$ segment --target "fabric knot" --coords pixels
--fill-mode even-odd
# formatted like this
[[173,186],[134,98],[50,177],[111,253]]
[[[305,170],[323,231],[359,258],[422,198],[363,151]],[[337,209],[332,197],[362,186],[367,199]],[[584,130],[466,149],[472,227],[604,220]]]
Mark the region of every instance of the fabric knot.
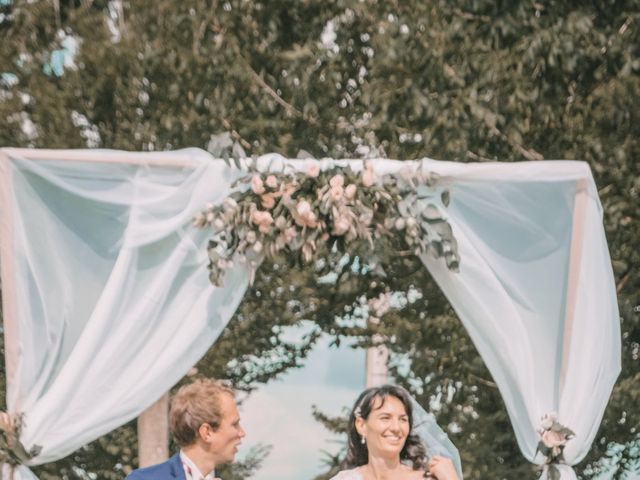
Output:
[[24,424],[24,417],[23,413],[13,414],[6,412],[0,412],[0,464],[7,464],[13,467],[24,464],[31,459],[37,456],[42,450],[42,446],[36,445],[27,450],[19,440],[21,431]]

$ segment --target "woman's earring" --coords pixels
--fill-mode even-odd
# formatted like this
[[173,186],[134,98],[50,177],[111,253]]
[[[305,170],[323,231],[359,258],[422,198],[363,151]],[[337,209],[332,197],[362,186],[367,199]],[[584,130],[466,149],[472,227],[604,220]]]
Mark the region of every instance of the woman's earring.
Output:
[[366,442],[364,435],[362,435],[361,438],[361,444],[363,444],[363,446]]

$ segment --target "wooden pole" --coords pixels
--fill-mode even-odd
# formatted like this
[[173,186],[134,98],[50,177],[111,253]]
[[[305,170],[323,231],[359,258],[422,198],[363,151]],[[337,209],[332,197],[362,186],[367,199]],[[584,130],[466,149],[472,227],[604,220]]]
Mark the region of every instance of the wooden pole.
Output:
[[[389,352],[387,348],[383,343],[375,347],[371,347],[367,349],[366,364],[366,388],[374,387],[383,385],[388,382],[388,374],[387,361],[389,357]],[[375,335],[373,340],[376,340]]]
[[567,288],[563,340],[562,362],[561,366],[559,390],[558,395],[561,395],[564,388],[566,374],[568,367],[570,350],[576,305],[578,286],[580,275],[580,269],[582,260],[584,239],[584,233],[588,195],[587,190],[588,186],[585,179],[581,179],[576,182],[576,189],[574,203],[570,258]]
[[5,365],[6,377],[6,401],[7,407],[11,406],[13,413],[21,408],[17,403],[17,392],[15,388],[16,376],[20,354],[20,346],[16,302],[17,295],[14,269],[15,263],[13,219],[12,207],[14,207],[9,156],[0,150],[0,260],[2,299],[2,318],[4,333]]
[[144,467],[160,463],[168,459],[169,455],[168,447],[169,437],[168,419],[169,401],[169,396],[167,392],[158,400],[144,411],[137,419],[139,462],[139,466]]

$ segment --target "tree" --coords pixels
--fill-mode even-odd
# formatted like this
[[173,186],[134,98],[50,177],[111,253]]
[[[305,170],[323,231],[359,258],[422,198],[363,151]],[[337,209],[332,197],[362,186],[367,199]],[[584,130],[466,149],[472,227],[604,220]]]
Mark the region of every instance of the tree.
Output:
[[[0,12],[0,145],[63,148],[95,147],[147,150],[208,146],[212,135],[227,131],[251,156],[274,151],[293,158],[302,149],[315,156],[352,157],[383,155],[404,160],[425,157],[471,161],[561,158],[586,160],[594,172],[604,210],[604,219],[618,288],[623,336],[623,369],[582,475],[590,478],[602,459],[637,459],[640,327],[638,300],[640,255],[637,250],[640,179],[636,158],[640,152],[639,1],[600,0],[587,4],[569,1],[408,1],[305,0],[153,1],[62,0],[58,2],[2,0]],[[488,476],[507,478],[532,471],[517,451],[502,403],[489,375],[457,319],[422,268],[403,260],[393,267],[396,278],[385,281],[352,272],[354,256],[335,285],[317,284],[318,275],[339,266],[335,259],[318,272],[300,270],[284,261],[264,268],[226,333],[197,367],[201,373],[230,377],[247,390],[295,365],[313,343],[313,335],[304,346],[281,343],[277,329],[308,318],[337,339],[353,334],[365,345],[376,331],[396,340],[389,345],[399,355],[410,353],[410,368],[401,362],[393,374],[423,400],[453,391],[452,401],[442,403],[437,415],[443,425],[457,425],[453,435],[461,449],[468,479]],[[118,478],[126,467],[136,463],[130,424],[69,457],[37,471],[41,478],[84,478],[73,466],[83,465],[103,478]],[[360,324],[356,314],[361,292],[405,291],[420,284],[422,297],[401,312],[391,312],[377,331]],[[75,46],[73,65],[62,66],[55,60]],[[274,364],[259,362],[266,352],[278,354]],[[254,344],[241,340],[246,331],[255,332]],[[278,319],[260,312],[284,312]],[[292,301],[294,314],[283,308]]]

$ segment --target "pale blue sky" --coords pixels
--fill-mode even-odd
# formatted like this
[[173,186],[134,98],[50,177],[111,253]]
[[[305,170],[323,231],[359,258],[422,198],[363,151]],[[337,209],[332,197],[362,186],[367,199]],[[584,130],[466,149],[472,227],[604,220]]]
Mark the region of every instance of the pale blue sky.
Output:
[[247,434],[239,453],[241,459],[250,447],[259,443],[272,445],[272,450],[261,468],[253,478],[257,480],[309,480],[326,469],[323,464],[323,451],[338,452],[345,440],[339,436],[332,435],[312,417],[311,406],[316,404],[324,414],[335,415],[342,413],[344,408],[350,408],[359,393],[365,388],[365,349],[354,350],[344,343],[338,348],[329,346],[330,338],[323,337],[310,354],[303,368],[291,370],[280,379],[270,383],[252,394],[242,402],[241,411],[242,422]]

